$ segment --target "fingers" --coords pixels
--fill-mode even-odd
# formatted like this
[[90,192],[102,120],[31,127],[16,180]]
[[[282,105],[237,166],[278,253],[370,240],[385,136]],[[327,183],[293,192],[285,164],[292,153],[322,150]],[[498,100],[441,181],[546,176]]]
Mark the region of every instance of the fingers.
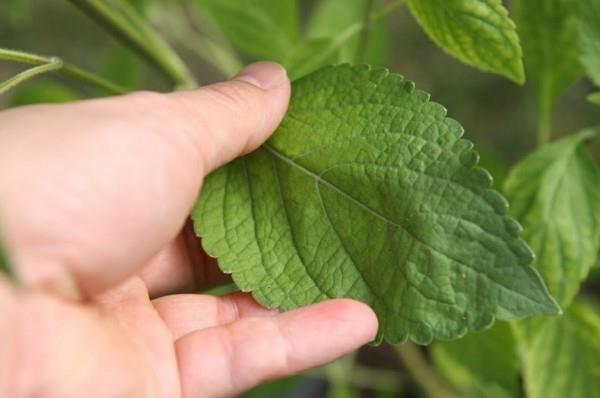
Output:
[[[194,147],[200,152],[206,174],[218,167],[243,154],[250,152],[262,144],[278,126],[287,108],[290,92],[289,82],[284,69],[278,64],[263,62],[251,65],[242,71],[232,82],[216,84],[197,90],[173,93],[169,96],[176,102],[182,116],[186,117],[185,127],[190,128],[189,137],[195,143]],[[201,125],[204,129],[199,133],[196,128]]]
[[0,341],[2,341],[2,349],[0,349],[0,397],[5,397],[9,396],[8,386],[10,382],[12,370],[12,360],[15,355],[15,346],[14,341],[16,340],[13,325],[14,326],[17,307],[14,304],[15,299],[12,287],[0,270]]
[[235,395],[264,381],[289,375],[326,363],[372,340],[377,332],[377,320],[371,309],[362,303],[349,300],[332,300],[272,317],[248,318],[223,326],[192,332],[180,338],[176,343],[183,397],[218,397]]
[[7,245],[11,250],[19,277],[24,284],[53,291],[65,296],[95,295],[138,271],[169,242],[173,241],[181,229],[198,194],[203,177],[214,168],[257,147],[273,132],[285,112],[290,90],[286,75],[280,66],[269,63],[251,65],[232,81],[190,91],[172,94],[140,93],[121,97],[62,105],[27,107],[0,113],[0,219]]
[[273,316],[280,313],[276,310],[267,309],[256,302],[249,293],[235,293],[221,297],[206,295],[199,295],[185,294],[166,296],[153,301],[154,307],[173,335],[175,340],[194,331],[211,327],[224,325],[244,318],[251,317]]
[[221,272],[215,259],[208,256],[202,249],[200,240],[196,237],[190,223],[187,223],[182,233],[155,256],[141,271],[139,275],[145,283],[151,298],[159,297],[177,293],[192,293],[222,285],[231,282],[231,277]]

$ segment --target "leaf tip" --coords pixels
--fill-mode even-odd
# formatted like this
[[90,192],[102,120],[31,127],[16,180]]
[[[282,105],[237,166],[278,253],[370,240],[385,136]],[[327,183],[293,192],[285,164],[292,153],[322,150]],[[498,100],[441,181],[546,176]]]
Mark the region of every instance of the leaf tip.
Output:
[[523,62],[522,58],[519,58],[518,61],[513,64],[511,69],[506,71],[504,75],[516,84],[522,86],[526,83],[526,76]]

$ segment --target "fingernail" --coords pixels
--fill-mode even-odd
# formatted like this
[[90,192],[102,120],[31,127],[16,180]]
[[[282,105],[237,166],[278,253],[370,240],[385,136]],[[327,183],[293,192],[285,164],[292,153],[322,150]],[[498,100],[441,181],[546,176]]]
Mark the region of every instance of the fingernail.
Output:
[[280,64],[272,62],[257,62],[246,67],[233,79],[246,82],[262,89],[266,90],[270,90],[280,86],[288,79],[286,71]]

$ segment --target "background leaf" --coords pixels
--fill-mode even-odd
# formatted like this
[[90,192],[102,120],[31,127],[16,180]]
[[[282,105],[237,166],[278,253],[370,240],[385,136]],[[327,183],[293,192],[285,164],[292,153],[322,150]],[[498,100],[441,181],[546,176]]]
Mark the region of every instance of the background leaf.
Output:
[[8,16],[8,21],[16,26],[23,25],[29,23],[30,18],[31,14],[31,0],[3,0],[0,4],[0,13]]
[[131,90],[138,88],[143,78],[142,67],[139,58],[128,49],[119,46],[111,49],[104,60],[103,71],[103,76],[109,80],[121,86]]
[[236,47],[249,56],[255,59],[268,60],[283,62],[287,58],[298,39],[298,13],[296,0],[248,0],[234,1],[212,0],[196,0],[205,12],[214,19],[223,32]]
[[552,107],[558,96],[582,74],[578,53],[575,11],[575,0],[515,0],[515,12],[517,24],[523,47],[525,65],[529,80],[537,97],[539,110],[545,115],[549,115]]
[[[333,38],[354,24],[362,23],[370,0],[321,0],[315,7],[309,19],[307,30],[307,36],[312,39]],[[372,24],[369,31],[369,39],[364,62],[376,66],[386,66],[389,60],[388,52],[390,36],[388,20],[382,19]],[[334,63],[355,62],[361,35],[357,34],[352,37],[338,49]]]
[[465,63],[476,67],[482,70],[496,73],[505,76],[518,83],[523,83],[525,79],[523,68],[521,48],[514,24],[508,15],[508,11],[503,7],[500,0],[406,0],[407,5],[416,19],[434,42],[444,50]]
[[600,398],[600,330],[600,317],[596,309],[580,301],[575,301],[568,309],[563,317],[554,319],[547,322],[524,354],[525,386],[529,398]]
[[579,36],[579,41],[581,53],[581,61],[589,77],[594,81],[596,85],[600,86],[600,0],[577,0],[575,5],[577,10],[577,24]]
[[523,236],[537,255],[534,265],[541,273],[551,293],[563,308],[567,307],[578,291],[580,284],[596,261],[600,240],[600,170],[585,151],[584,144],[587,140],[597,136],[597,132],[588,130],[543,147],[527,157],[513,168],[505,183],[505,192],[511,203],[511,214],[521,222],[524,228]]
[[80,94],[67,86],[57,81],[39,79],[18,88],[14,90],[9,101],[9,106],[14,107],[34,104],[49,103],[61,103],[79,100],[82,98]]
[[504,198],[490,188],[490,175],[476,166],[478,158],[470,142],[459,139],[463,132],[460,124],[446,117],[446,110],[399,75],[390,75],[386,70],[345,65],[325,68],[294,83],[289,111],[274,136],[261,149],[218,170],[207,179],[193,216],[196,229],[208,254],[218,258],[221,269],[230,274],[241,290],[251,291],[260,302],[271,307],[293,308],[332,297],[349,297],[371,304],[380,319],[380,335],[395,343],[409,338],[425,345],[435,337],[449,339],[460,337],[467,329],[479,330],[490,325],[494,316],[504,319],[557,312],[538,274],[529,265],[533,259],[529,248],[518,238],[519,224],[505,216],[508,207]]
[[432,347],[431,353],[434,364],[441,372],[461,393],[461,397],[485,396],[489,397],[496,396],[512,397],[516,395],[519,372],[519,364],[515,343],[510,326],[504,322],[496,322],[493,327],[483,332],[468,334],[460,340],[449,342],[436,342]]
[[594,93],[589,95],[587,98],[590,102],[600,105],[600,92],[596,93]]

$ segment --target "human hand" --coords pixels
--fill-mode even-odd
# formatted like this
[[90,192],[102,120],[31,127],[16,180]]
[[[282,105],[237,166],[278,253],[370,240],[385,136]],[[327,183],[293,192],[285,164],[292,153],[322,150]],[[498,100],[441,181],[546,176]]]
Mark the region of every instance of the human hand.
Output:
[[205,177],[211,170],[258,147],[273,132],[286,110],[290,89],[286,74],[276,64],[262,63],[250,66],[231,82],[173,94],[139,93],[126,96],[61,105],[34,106],[0,112],[0,225],[20,286],[16,288],[0,275],[0,397],[215,397],[234,395],[266,380],[291,374],[328,362],[374,338],[377,327],[376,316],[366,305],[349,300],[333,300],[283,314],[260,307],[248,294],[236,293],[222,298],[184,293],[219,284],[226,279],[184,226]]

